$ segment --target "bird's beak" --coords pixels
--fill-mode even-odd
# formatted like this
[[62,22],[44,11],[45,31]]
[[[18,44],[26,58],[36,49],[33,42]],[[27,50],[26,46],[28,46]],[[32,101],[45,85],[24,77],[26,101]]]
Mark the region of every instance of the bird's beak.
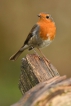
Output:
[[40,17],[39,13],[37,16]]

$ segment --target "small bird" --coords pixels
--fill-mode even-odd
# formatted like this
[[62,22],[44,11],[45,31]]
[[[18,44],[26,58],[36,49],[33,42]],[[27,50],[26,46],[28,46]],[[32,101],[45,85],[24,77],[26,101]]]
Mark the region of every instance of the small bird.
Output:
[[40,48],[42,48],[48,46],[53,40],[55,38],[56,30],[55,22],[54,22],[52,17],[50,17],[52,16],[46,13],[43,12],[38,15],[39,19],[38,21],[33,27],[27,37],[23,45],[15,54],[10,57],[10,61],[11,60],[15,61],[25,49],[31,50],[35,48],[36,48],[42,53],[40,50]]

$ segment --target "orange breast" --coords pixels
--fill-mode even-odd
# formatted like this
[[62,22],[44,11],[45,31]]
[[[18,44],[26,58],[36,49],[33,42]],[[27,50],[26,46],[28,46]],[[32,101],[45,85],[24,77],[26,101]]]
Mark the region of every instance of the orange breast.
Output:
[[38,23],[40,27],[40,31],[39,35],[43,40],[47,40],[49,37],[51,41],[52,40],[53,40],[55,36],[56,32],[56,27],[54,22],[51,21],[47,22],[49,21],[45,22],[40,22],[42,21],[38,22]]

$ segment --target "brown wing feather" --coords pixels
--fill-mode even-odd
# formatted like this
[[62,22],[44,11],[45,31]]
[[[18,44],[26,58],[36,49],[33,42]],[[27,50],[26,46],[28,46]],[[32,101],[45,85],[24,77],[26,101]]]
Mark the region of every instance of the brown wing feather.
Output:
[[33,35],[34,37],[34,35],[39,33],[39,25],[37,24],[35,24],[28,35],[24,43],[24,45],[28,44],[28,42]]
[[[16,60],[25,49],[29,48],[28,42],[32,36],[37,35],[39,32],[39,25],[35,24],[37,25],[33,25],[35,26],[31,29],[31,31],[28,36],[24,43],[24,45],[17,51],[19,52],[17,52],[9,58],[11,59],[9,60],[14,60],[12,61]],[[30,49],[31,49],[31,48],[30,47]]]

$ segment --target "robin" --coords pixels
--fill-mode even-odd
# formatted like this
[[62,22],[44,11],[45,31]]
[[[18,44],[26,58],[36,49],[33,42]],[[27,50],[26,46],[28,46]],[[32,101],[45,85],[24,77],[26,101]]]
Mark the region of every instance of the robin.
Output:
[[[11,59],[9,60],[13,60],[13,61],[17,59],[24,50],[27,49],[31,50],[35,48],[36,48],[42,53],[40,50],[40,48],[46,47],[47,46],[52,42],[55,37],[56,31],[56,27],[52,17],[50,17],[52,16],[46,13],[41,13],[38,15],[39,19],[38,22],[34,25],[27,37],[23,45],[18,51],[19,52],[17,52],[9,58]],[[42,55],[44,56],[43,53]]]

